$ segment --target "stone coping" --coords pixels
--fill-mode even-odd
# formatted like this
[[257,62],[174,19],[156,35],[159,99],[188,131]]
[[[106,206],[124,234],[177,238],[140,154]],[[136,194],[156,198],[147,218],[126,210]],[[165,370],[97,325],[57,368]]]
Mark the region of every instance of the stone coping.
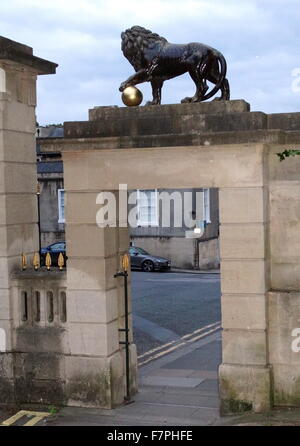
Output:
[[48,272],[44,266],[37,271],[35,271],[32,269],[27,270],[23,271],[16,271],[11,274],[11,278],[12,280],[16,279],[20,280],[29,279],[31,280],[36,279],[36,280],[40,279],[61,280],[65,280],[66,278],[66,271],[65,269],[61,271],[57,268],[53,268],[49,271]]
[[131,119],[136,118],[144,118],[155,117],[158,113],[161,115],[173,115],[182,116],[188,114],[213,114],[218,113],[222,114],[227,113],[235,113],[250,112],[250,104],[241,99],[242,100],[220,101],[203,102],[180,104],[164,104],[157,106],[117,107],[119,106],[97,106],[89,110],[89,120],[92,121],[107,119],[122,119],[127,118]]
[[22,44],[11,40],[4,37],[0,35],[0,60],[7,60],[15,62],[29,67],[35,70],[39,75],[46,74],[55,74],[58,64],[40,58],[33,55],[33,51],[31,47]]
[[154,148],[187,147],[198,146],[203,148],[228,144],[254,144],[258,143],[283,145],[288,144],[300,144],[300,132],[293,132],[277,130],[258,130],[252,131],[203,133],[196,135],[153,135],[130,137],[100,137],[78,138],[40,138],[38,141],[42,153],[46,153],[70,151],[95,150],[104,150],[145,148]]

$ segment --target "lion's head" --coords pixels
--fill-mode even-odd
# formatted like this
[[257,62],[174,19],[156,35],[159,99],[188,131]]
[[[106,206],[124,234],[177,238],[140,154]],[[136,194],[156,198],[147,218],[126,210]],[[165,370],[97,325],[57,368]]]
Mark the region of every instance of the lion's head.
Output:
[[122,41],[121,48],[124,55],[128,60],[134,68],[137,71],[145,67],[144,53],[146,49],[150,49],[159,43],[165,43],[168,41],[166,39],[151,31],[139,26],[134,26],[121,33],[121,37]]

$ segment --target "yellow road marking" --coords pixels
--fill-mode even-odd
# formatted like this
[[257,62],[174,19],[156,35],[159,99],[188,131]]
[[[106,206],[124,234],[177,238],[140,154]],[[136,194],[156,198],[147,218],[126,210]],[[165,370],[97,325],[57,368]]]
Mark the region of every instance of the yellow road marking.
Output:
[[47,417],[51,414],[47,412],[38,412],[22,410],[18,412],[13,416],[6,420],[1,423],[2,426],[10,426],[12,425],[17,421],[24,416],[30,417],[34,417],[34,418],[28,421],[24,426],[31,426],[42,420],[43,418]]
[[[46,417],[44,416],[36,416],[23,425],[24,426],[33,426],[44,419]],[[49,415],[48,413],[47,416]]]
[[[220,322],[215,322],[217,323],[210,324],[194,331],[181,337],[181,338],[164,344],[149,350],[146,352],[138,356],[138,360],[140,361],[144,358],[148,356],[157,352],[160,352],[163,348],[165,352],[166,348],[174,346],[178,347],[178,343],[181,341],[185,342],[189,342],[187,338],[193,338],[194,341],[195,334],[196,335],[204,331],[212,328],[218,326],[218,328],[220,328],[219,326]],[[180,345],[182,345],[181,342]]]
[[211,324],[208,325],[199,329],[198,329],[191,333],[187,334],[182,337],[182,339],[186,339],[190,337],[192,337],[199,333],[203,332],[204,330],[209,329],[213,327],[221,325],[219,320],[218,322]]
[[[166,344],[158,348],[149,351],[137,358],[141,359],[155,351],[160,350],[159,352],[138,363],[139,366],[145,365],[151,361],[172,352],[180,347],[196,341],[204,337],[217,331],[221,328],[221,325],[218,325],[205,332],[195,336],[195,334],[201,330],[197,330],[189,335],[186,335],[180,338],[180,342],[174,345],[174,341],[171,343]],[[194,335],[194,336],[189,339],[185,339],[193,335]],[[162,347],[165,349],[161,352]],[[210,326],[215,325],[214,323]],[[209,326],[205,327],[206,328]]]
[[2,425],[7,426],[8,426],[14,423],[23,416],[25,415],[24,411],[19,411],[18,413],[6,420],[2,422]]

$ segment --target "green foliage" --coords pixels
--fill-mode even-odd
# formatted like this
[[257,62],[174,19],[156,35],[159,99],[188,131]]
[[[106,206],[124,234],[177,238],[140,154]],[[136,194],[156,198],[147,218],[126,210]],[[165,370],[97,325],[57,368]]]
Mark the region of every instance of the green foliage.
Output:
[[280,153],[277,153],[277,155],[280,159],[280,161],[282,161],[291,156],[293,156],[300,155],[300,150],[296,150],[290,149],[291,150],[286,150]]
[[49,406],[48,409],[51,416],[52,414],[52,416],[58,413],[58,408],[57,408],[54,406]]

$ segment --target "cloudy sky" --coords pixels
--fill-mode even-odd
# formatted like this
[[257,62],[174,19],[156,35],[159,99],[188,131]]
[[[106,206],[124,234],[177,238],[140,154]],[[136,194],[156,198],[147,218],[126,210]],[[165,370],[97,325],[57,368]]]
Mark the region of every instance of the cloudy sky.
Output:
[[[299,0],[130,0],[126,1],[112,0],[1,0],[0,11],[0,23],[1,35],[33,47],[35,55],[59,63],[56,76],[39,76],[37,118],[41,125],[76,120],[87,120],[87,109],[100,105],[122,105],[118,85],[132,73],[132,69],[120,50],[120,33],[125,29],[134,25],[143,26],[167,38],[172,43],[183,43],[196,41],[208,44],[220,50],[226,57],[228,64],[228,77],[230,82],[232,99],[244,99],[251,103],[252,110],[260,110],[266,112],[277,112],[300,111],[300,35],[299,31],[300,15]],[[162,103],[178,103],[182,97],[194,94],[194,85],[187,74],[165,83]],[[149,85],[143,83],[140,87],[146,101],[151,97]]]

